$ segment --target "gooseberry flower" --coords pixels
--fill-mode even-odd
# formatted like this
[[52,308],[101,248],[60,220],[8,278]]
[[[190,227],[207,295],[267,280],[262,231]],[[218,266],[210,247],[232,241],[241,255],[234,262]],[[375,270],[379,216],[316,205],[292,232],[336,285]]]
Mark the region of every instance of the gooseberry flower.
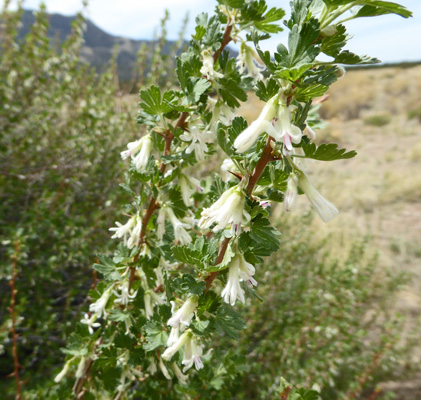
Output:
[[192,125],[189,131],[185,131],[180,137],[181,140],[187,142],[191,142],[186,149],[186,153],[189,154],[195,151],[195,156],[197,161],[202,161],[205,157],[205,152],[209,151],[206,143],[210,140],[212,135],[210,131],[203,131],[197,125]]
[[96,313],[97,317],[97,318],[101,318],[103,315],[105,319],[107,315],[106,310],[106,306],[111,295],[112,289],[112,285],[111,287],[104,291],[100,298],[94,303],[90,304],[89,309],[91,312]]
[[191,243],[192,239],[191,237],[188,233],[185,228],[190,228],[190,225],[187,224],[180,221],[176,216],[173,211],[170,207],[166,207],[166,213],[170,221],[173,226],[175,238],[179,241],[181,245],[185,245],[189,243]]
[[288,178],[287,183],[287,187],[284,198],[284,207],[285,211],[290,212],[294,204],[298,194],[298,180],[297,176],[293,173],[291,173]]
[[256,51],[249,46],[244,42],[241,45],[240,51],[237,57],[237,66],[239,69],[239,71],[242,75],[247,68],[248,73],[247,76],[251,76],[254,82],[263,79],[262,71],[265,71],[265,66],[261,64],[261,61]]
[[175,311],[175,302],[171,301],[172,307],[172,316],[167,323],[171,326],[175,328],[182,324],[186,326],[189,326],[192,319],[194,315],[194,311],[198,305],[197,296],[192,296],[186,300],[182,307]]
[[121,156],[123,160],[128,158],[128,156],[132,158],[138,170],[143,170],[145,169],[149,159],[152,147],[152,139],[150,134],[149,134],[134,142],[130,142],[127,146],[128,150],[121,152]]
[[171,367],[175,375],[182,385],[187,383],[188,376],[183,374],[176,363],[174,361],[171,365]]
[[204,189],[200,186],[200,182],[196,179],[192,177],[189,177],[183,174],[181,174],[179,178],[179,183],[183,200],[186,206],[190,206],[191,205],[191,201],[190,199],[193,193],[197,191],[197,192],[202,193]]
[[240,282],[245,281],[252,285],[256,286],[257,283],[253,276],[255,274],[255,270],[254,266],[246,261],[241,253],[237,253],[231,261],[229,265],[228,274],[228,279],[226,287],[222,291],[221,295],[227,304],[235,305],[237,299],[244,303],[245,301],[244,291],[241,286]]
[[[136,215],[130,218],[128,222],[124,225],[118,222],[116,222],[117,227],[113,227],[108,230],[116,232],[110,238],[124,238],[124,244],[130,249],[136,246],[140,238],[142,227],[142,221],[138,212]],[[130,235],[129,239],[126,237]]]
[[177,351],[181,349],[190,339],[192,334],[192,330],[186,330],[178,339],[177,341],[167,348],[161,357],[165,360],[167,361],[171,359]]
[[95,333],[94,332],[93,328],[97,328],[97,327],[101,326],[101,324],[97,322],[95,322],[98,317],[97,314],[93,314],[90,318],[89,316],[86,312],[84,315],[84,317],[80,322],[88,326],[89,333],[91,334]]
[[210,207],[203,210],[201,214],[202,217],[199,222],[199,227],[205,229],[216,223],[216,226],[212,229],[215,232],[225,229],[228,224],[232,223],[231,234],[238,235],[241,231],[241,223],[246,223],[250,221],[250,216],[244,208],[245,204],[245,195],[242,189],[237,185],[225,191],[217,201]]
[[272,127],[271,121],[276,115],[278,107],[278,96],[275,96],[267,102],[260,114],[258,118],[239,135],[234,142],[234,147],[239,153],[243,153],[252,147],[260,135],[267,130],[268,126]]
[[146,290],[144,296],[145,314],[148,321],[153,314],[153,309],[155,304],[163,304],[164,302],[165,301],[152,290]]
[[291,123],[291,118],[293,106],[286,107],[285,105],[281,105],[278,109],[276,122],[272,125],[267,123],[266,132],[278,142],[283,142],[285,149],[291,152],[293,148],[291,142],[298,144],[301,140],[302,134],[301,129]]
[[201,69],[200,68],[200,73],[205,76],[208,80],[212,80],[223,78],[223,74],[219,73],[214,70],[214,61],[211,49],[204,49],[201,54],[203,62],[203,65]]
[[205,368],[200,358],[203,353],[202,347],[197,344],[196,336],[191,335],[190,339],[185,344],[184,352],[184,356],[182,362],[184,366],[183,372],[185,372],[193,366],[193,362],[197,371],[198,370]]
[[336,207],[326,199],[313,187],[308,178],[302,171],[298,176],[298,185],[306,195],[313,207],[319,215],[324,222],[328,222],[334,218],[338,213],[338,211]]
[[167,341],[167,346],[170,346],[177,342],[179,338],[179,326],[175,327],[172,327],[171,330],[169,337]]

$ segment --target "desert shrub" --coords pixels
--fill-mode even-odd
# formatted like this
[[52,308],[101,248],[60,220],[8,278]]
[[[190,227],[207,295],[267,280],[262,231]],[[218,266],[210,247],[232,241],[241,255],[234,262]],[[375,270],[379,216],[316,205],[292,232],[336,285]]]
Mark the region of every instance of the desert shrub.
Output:
[[390,123],[391,119],[390,115],[380,114],[378,115],[371,115],[364,118],[364,122],[366,125],[373,126],[381,127],[386,125]]
[[421,106],[419,107],[418,107],[409,111],[408,114],[408,119],[419,119],[417,120],[421,122]]
[[379,382],[394,376],[405,354],[396,345],[402,322],[390,308],[393,295],[405,280],[405,276],[389,273],[381,266],[367,239],[355,242],[349,254],[344,254],[342,260],[329,261],[329,244],[334,237],[321,238],[309,229],[297,231],[296,226],[308,225],[308,216],[303,220],[282,218],[277,222],[286,238],[279,252],[272,257],[265,272],[259,276],[259,293],[264,294],[263,302],[254,301],[251,308],[244,308],[243,312],[247,312],[247,328],[251,335],[241,337],[240,342],[217,344],[223,347],[233,346],[236,357],[245,359],[245,370],[232,390],[239,399],[271,399],[279,386],[281,376],[296,384],[317,389],[324,400],[350,399],[352,394],[359,395],[365,390],[370,394]]
[[114,190],[121,178],[121,167],[119,153],[122,137],[131,137],[138,132],[134,115],[118,100],[112,64],[105,74],[98,75],[80,61],[79,52],[82,41],[83,19],[79,16],[73,27],[73,32],[59,50],[53,48],[47,39],[48,17],[43,8],[36,15],[36,22],[23,42],[16,39],[22,11],[9,12],[6,6],[1,15],[2,30],[0,72],[0,214],[1,265],[0,282],[2,296],[0,306],[5,353],[0,362],[0,375],[4,378],[13,371],[11,352],[11,339],[7,334],[10,327],[9,310],[10,300],[8,282],[11,276],[12,262],[11,256],[17,259],[17,324],[19,359],[24,368],[19,372],[29,387],[49,379],[48,372],[60,357],[58,349],[63,345],[67,328],[78,314],[92,280],[92,273],[88,267],[93,262],[98,251],[106,249],[109,236],[106,228],[113,223],[114,202],[123,195]]

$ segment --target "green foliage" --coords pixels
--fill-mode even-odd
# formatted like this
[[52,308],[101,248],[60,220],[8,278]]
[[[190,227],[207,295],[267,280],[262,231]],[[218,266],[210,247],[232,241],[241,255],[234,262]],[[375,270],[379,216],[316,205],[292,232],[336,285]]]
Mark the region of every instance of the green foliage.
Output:
[[380,115],[374,115],[368,116],[364,119],[364,123],[367,125],[372,126],[376,126],[381,127],[386,125],[390,123],[391,119],[392,118],[388,115],[378,114]]
[[306,158],[309,158],[324,161],[332,161],[342,159],[349,159],[354,157],[358,154],[354,151],[346,151],[346,149],[338,149],[338,145],[333,143],[327,144],[322,144],[317,146],[313,143],[303,143],[302,148],[304,152]]

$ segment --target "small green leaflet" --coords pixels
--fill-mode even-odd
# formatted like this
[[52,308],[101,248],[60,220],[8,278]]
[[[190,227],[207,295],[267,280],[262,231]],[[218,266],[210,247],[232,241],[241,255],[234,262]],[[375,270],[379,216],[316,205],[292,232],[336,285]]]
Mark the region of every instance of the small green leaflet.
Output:
[[342,159],[349,159],[354,157],[358,154],[353,150],[346,152],[346,149],[338,149],[338,145],[334,143],[326,144],[322,144],[317,147],[314,143],[306,143],[302,142],[301,146],[305,154],[305,158],[309,158],[324,161],[332,161]]
[[168,338],[168,334],[162,330],[162,326],[156,322],[148,322],[144,328],[146,335],[146,342],[143,346],[144,350],[148,352],[153,350],[159,347],[166,345]]
[[261,100],[266,102],[268,101],[279,92],[280,88],[280,87],[276,81],[273,77],[269,77],[271,78],[267,79],[266,84],[262,81],[259,80],[256,84],[255,89],[255,93],[259,98]]
[[93,268],[97,271],[104,275],[105,280],[117,280],[121,278],[120,273],[117,271],[116,266],[112,259],[107,256],[103,255],[98,255],[98,259],[100,263],[96,264],[93,265]]
[[258,247],[261,247],[265,249],[268,256],[279,249],[280,243],[278,238],[280,234],[275,228],[271,226],[269,219],[259,216],[252,220],[249,233],[250,237]]
[[215,324],[216,328],[225,333],[232,339],[238,339],[238,335],[237,331],[242,330],[246,327],[244,322],[241,318],[240,314],[233,310],[233,308],[223,303],[218,309],[215,319]]
[[147,113],[150,115],[156,115],[163,114],[167,113],[171,111],[176,107],[176,103],[174,101],[176,96],[174,91],[166,91],[161,97],[161,89],[157,86],[154,85],[146,90],[140,90],[140,98],[144,101],[140,103],[140,107]]
[[391,13],[399,15],[405,18],[408,18],[412,16],[412,12],[400,5],[395,3],[383,1],[375,1],[371,0],[371,1],[366,0],[358,2],[361,4],[366,4],[360,9],[356,15],[358,17],[369,17],[387,14],[391,14]]
[[201,269],[206,269],[208,264],[212,262],[218,250],[218,240],[213,240],[207,241],[203,236],[199,236],[196,240],[194,244],[191,243],[187,245],[183,246],[175,246],[171,248],[174,257],[179,261],[187,264],[194,265]]

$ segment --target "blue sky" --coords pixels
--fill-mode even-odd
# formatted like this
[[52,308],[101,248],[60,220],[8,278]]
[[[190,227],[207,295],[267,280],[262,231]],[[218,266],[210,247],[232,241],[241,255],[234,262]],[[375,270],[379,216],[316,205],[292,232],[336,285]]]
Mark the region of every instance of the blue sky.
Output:
[[[186,11],[191,15],[187,34],[192,34],[194,27],[194,16],[203,11],[212,12],[217,2],[212,0],[90,0],[89,5],[88,17],[102,29],[112,34],[137,39],[150,39],[159,23],[159,19],[163,16],[165,7],[169,10],[171,17],[168,27],[168,38],[176,38]],[[421,61],[421,0],[393,0],[405,6],[414,13],[414,17],[408,20],[395,15],[389,15],[373,18],[366,18],[347,22],[348,32],[355,35],[347,49],[360,54],[367,54],[378,58],[385,62],[412,61]],[[81,9],[81,0],[45,0],[49,12],[55,12],[70,15],[74,14]],[[273,51],[279,42],[285,42],[286,36],[284,32],[261,44],[263,48]],[[289,0],[266,0],[270,6],[276,6],[284,8],[288,16],[289,8]],[[25,0],[24,7],[33,9],[38,7],[40,0]]]

